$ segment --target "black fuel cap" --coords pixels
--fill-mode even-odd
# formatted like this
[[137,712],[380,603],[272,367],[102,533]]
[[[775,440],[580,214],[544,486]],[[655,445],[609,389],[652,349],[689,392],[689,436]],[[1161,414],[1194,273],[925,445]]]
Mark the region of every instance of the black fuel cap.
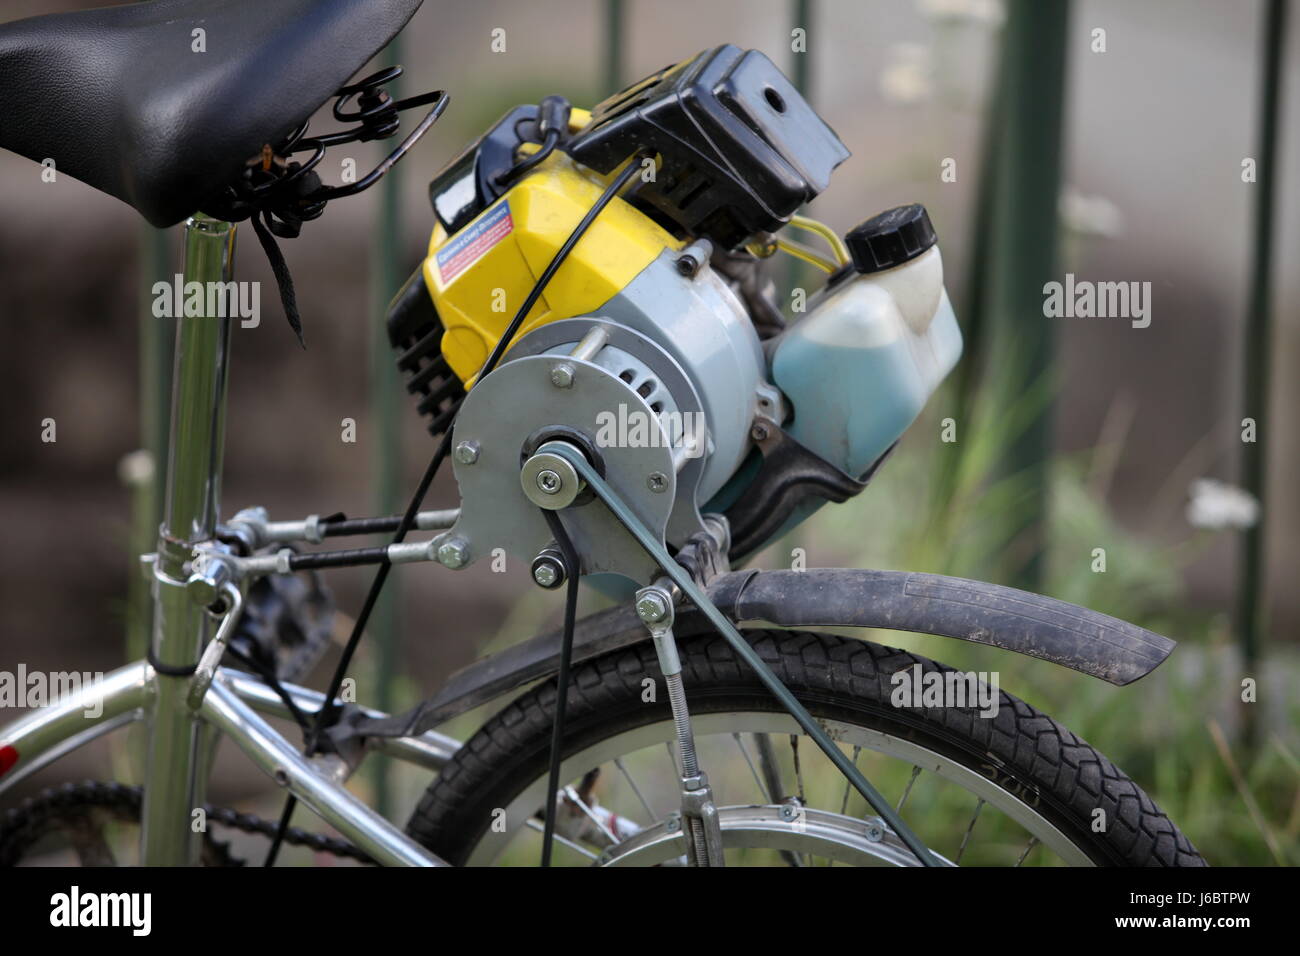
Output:
[[859,274],[875,273],[896,267],[918,257],[937,243],[937,237],[924,205],[914,203],[896,207],[880,213],[855,227],[844,237],[855,268]]

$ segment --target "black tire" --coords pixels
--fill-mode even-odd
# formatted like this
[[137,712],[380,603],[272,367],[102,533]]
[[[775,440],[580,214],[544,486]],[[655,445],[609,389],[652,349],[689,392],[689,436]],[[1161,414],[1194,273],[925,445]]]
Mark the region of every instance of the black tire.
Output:
[[[1049,717],[1003,691],[997,716],[980,720],[970,708],[897,709],[890,704],[891,674],[920,664],[925,672],[952,669],[910,653],[852,638],[809,632],[753,630],[741,632],[815,717],[846,721],[906,738],[974,770],[994,759],[999,776],[1038,793],[1037,811],[1097,864],[1128,866],[1205,866],[1205,861],[1188,840],[1149,797],[1102,754]],[[556,683],[550,679],[511,702],[472,736],[426,791],[407,825],[412,837],[450,863],[462,865],[491,823],[491,808],[504,806],[547,769]],[[660,676],[654,648],[647,642],[597,658],[574,670],[566,711],[565,758],[616,734],[670,718],[668,701],[642,702],[642,678]],[[734,711],[779,711],[779,705],[719,636],[706,635],[679,641],[683,675],[692,714]],[[1094,833],[1090,824],[1099,806],[1111,822],[1104,833]]]

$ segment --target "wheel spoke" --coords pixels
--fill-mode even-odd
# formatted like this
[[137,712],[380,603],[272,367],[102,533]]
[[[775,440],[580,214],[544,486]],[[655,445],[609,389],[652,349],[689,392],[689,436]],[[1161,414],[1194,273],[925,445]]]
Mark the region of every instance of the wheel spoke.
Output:
[[1037,836],[1032,836],[1024,850],[1014,866],[1019,867],[1022,865],[1029,854],[1038,844],[1039,840]]
[[680,776],[682,771],[678,763],[678,756],[674,749],[672,742],[665,742],[665,748],[670,760],[670,764],[672,768],[672,773],[675,778]]
[[740,734],[738,732],[731,735],[745,760],[750,770],[760,794],[760,799],[767,799],[767,795],[763,782],[759,775],[758,771],[744,745]]
[[913,766],[912,773],[898,804],[895,811],[901,813],[903,807],[910,794],[913,785],[923,770],[918,766]]
[[[780,766],[770,734],[756,732],[754,739],[764,777],[772,804],[782,803],[785,795]],[[782,850],[781,857],[786,864],[793,867],[801,866],[802,862],[797,854],[788,850]]]
[[[553,839],[557,842],[577,852],[590,860],[595,861],[600,857],[586,848],[563,836],[557,832],[553,834]],[[540,833],[544,831],[544,826],[540,821],[535,818],[530,818],[525,822],[528,827]]]
[[622,774],[629,784],[648,816],[648,823],[657,819],[656,815],[639,787],[627,769],[621,757],[614,759],[615,766]]
[[801,804],[806,805],[806,800],[805,791],[798,749],[798,735],[792,733],[789,737],[792,754],[794,768],[796,776],[797,795]]
[[[849,799],[851,788],[851,782],[846,779],[841,803],[840,814],[845,816],[847,809],[847,804]],[[861,750],[861,746],[856,745],[853,747],[852,762],[856,768]]]
[[753,734],[770,800],[774,804],[781,803],[785,795],[780,766],[769,734]]
[[971,834],[985,802],[983,798],[979,798],[976,805],[975,809],[964,835],[956,857],[954,863],[959,865],[970,838]]
[[581,811],[598,829],[610,842],[611,846],[618,843],[618,838],[591,808],[576,790],[571,786],[565,786],[562,791],[565,799],[577,805]]

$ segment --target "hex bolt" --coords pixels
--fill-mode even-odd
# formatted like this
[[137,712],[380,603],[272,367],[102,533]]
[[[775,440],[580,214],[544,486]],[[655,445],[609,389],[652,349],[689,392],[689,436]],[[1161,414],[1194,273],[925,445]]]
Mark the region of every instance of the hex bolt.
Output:
[[570,388],[573,384],[575,374],[574,367],[568,363],[560,363],[552,367],[550,374],[551,381],[554,386],[560,388]]
[[556,472],[549,470],[543,470],[538,473],[536,477],[536,483],[538,488],[544,493],[550,495],[556,494],[561,490],[563,483],[562,479]]
[[439,545],[437,552],[439,562],[450,569],[460,569],[468,563],[469,555],[467,542],[460,538],[451,538]]
[[563,574],[562,569],[554,560],[543,557],[535,561],[532,568],[532,575],[536,584],[545,589],[553,589],[559,586],[563,581]]
[[467,465],[473,464],[478,460],[480,449],[477,442],[470,440],[465,440],[457,443],[455,450],[455,458],[457,462]]
[[640,619],[647,624],[657,623],[665,619],[669,612],[669,605],[662,595],[653,592],[643,595],[636,604],[636,610]]
[[663,493],[668,487],[668,477],[662,472],[656,471],[649,474],[647,478],[647,486],[653,493]]

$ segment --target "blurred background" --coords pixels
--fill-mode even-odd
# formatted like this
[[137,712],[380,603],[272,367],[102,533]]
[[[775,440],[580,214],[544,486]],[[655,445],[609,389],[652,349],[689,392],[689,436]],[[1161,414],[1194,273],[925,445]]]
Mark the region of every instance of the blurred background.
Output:
[[[1300,357],[1300,197],[1300,106],[1296,18],[1271,31],[1280,3],[1185,0],[1034,2],[987,0],[589,0],[426,2],[398,42],[373,65],[405,64],[404,93],[447,88],[452,106],[384,186],[337,204],[283,248],[295,280],[309,348],[302,352],[282,317],[270,271],[250,229],[240,228],[237,277],[263,282],[261,326],[235,330],[223,514],[260,503],[276,518],[399,511],[434,447],[395,376],[381,330],[382,306],[422,258],[432,224],[427,180],[507,109],[554,92],[587,106],[637,78],[721,42],[763,50],[799,84],[853,153],[809,212],[843,232],[877,211],[909,201],[925,203],[940,237],[948,286],[967,340],[966,358],[868,490],[851,503],[827,508],[756,558],[758,566],[788,567],[797,548],[811,566],[885,567],[956,574],[1023,586],[1132,620],[1180,641],[1174,657],[1139,685],[1121,690],[1048,665],[939,639],[875,634],[958,667],[1002,671],[1001,686],[1051,714],[1100,749],[1149,791],[1213,864],[1292,864],[1300,860],[1300,588],[1300,384],[1288,372]],[[140,644],[134,552],[151,549],[155,481],[145,449],[156,446],[167,334],[149,313],[147,287],[179,270],[179,230],[151,231],[131,209],[64,176],[43,185],[37,164],[0,153],[0,315],[9,339],[0,354],[4,412],[0,417],[0,668],[109,670]],[[555,622],[561,601],[534,588],[522,564],[497,575],[481,564],[454,577],[425,566],[400,568],[355,668],[366,701],[400,709],[431,693],[452,670]],[[1042,283],[1069,273],[1086,280],[1151,283],[1151,326],[1137,329],[1124,319],[1043,318]],[[128,753],[108,745],[75,754],[24,784],[24,794],[63,779],[133,773]],[[222,756],[211,799],[274,814],[276,799],[241,760]],[[403,820],[427,779],[380,764],[356,785]],[[371,571],[330,572],[344,637]],[[8,0],[4,19],[88,6],[59,0]],[[363,171],[391,144],[346,146]],[[444,473],[428,506],[455,506],[454,481]],[[783,290],[814,279],[774,262],[773,276]],[[1269,96],[1268,39],[1283,53]],[[1255,419],[1257,442],[1242,442],[1243,418]],[[945,418],[955,421],[957,442],[938,439]],[[1256,681],[1256,703],[1242,703],[1244,678]],[[42,441],[43,419],[57,422],[57,442]],[[345,418],[356,420],[356,442],[340,440]],[[337,184],[341,167],[325,161],[322,178]],[[470,733],[479,714],[442,730]],[[807,53],[792,52],[792,31],[802,31]],[[493,30],[504,30],[505,52],[492,52]]]

